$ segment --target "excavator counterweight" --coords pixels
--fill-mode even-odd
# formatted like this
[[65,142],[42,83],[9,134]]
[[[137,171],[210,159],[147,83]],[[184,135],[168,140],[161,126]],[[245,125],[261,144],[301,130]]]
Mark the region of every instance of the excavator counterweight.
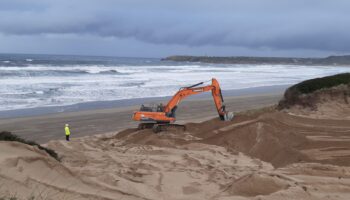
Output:
[[140,111],[135,111],[133,115],[132,119],[136,121],[140,121],[139,129],[149,128],[153,128],[154,132],[159,132],[166,129],[168,127],[177,127],[181,126],[184,130],[186,128],[182,125],[174,124],[173,123],[176,119],[175,115],[177,107],[181,100],[189,96],[205,92],[211,91],[216,108],[219,116],[221,120],[226,121],[230,121],[234,117],[233,113],[225,110],[224,100],[222,94],[220,86],[217,80],[214,77],[211,84],[206,86],[198,87],[198,86],[203,84],[203,82],[187,87],[180,88],[180,89],[170,100],[165,107],[161,104],[151,107],[141,106]]

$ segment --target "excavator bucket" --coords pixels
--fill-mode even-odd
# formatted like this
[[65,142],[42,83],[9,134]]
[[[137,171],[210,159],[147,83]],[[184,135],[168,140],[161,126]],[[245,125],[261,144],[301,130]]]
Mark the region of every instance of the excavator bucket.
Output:
[[224,121],[231,121],[234,117],[234,116],[233,112],[226,112],[224,116]]

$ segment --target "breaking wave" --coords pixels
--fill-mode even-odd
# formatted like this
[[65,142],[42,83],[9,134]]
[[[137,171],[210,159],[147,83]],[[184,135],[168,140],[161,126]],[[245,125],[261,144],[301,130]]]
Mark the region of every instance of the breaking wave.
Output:
[[83,102],[115,100],[135,98],[168,96],[173,94],[181,87],[209,80],[213,77],[217,78],[224,90],[248,88],[264,86],[283,85],[292,84],[307,79],[349,71],[349,67],[328,66],[299,66],[277,65],[236,65],[228,64],[224,65],[210,64],[163,62],[158,59],[125,58],[65,57],[53,56],[29,57],[13,56],[0,56],[0,110],[11,110],[16,109],[48,106],[69,105]]
[[96,68],[90,69],[79,69],[74,67],[70,69],[66,67],[62,68],[56,67],[49,68],[51,67],[39,67],[33,66],[35,67],[0,67],[0,78],[17,77],[25,77],[46,76],[75,76],[79,75],[96,74],[109,75],[107,74],[114,75],[119,75],[128,74],[126,73],[121,73],[114,69],[94,69]]

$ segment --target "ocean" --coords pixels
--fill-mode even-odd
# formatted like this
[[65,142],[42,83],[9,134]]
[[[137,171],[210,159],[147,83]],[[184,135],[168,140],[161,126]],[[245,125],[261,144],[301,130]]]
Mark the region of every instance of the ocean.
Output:
[[223,90],[231,90],[266,86],[289,85],[308,79],[350,71],[349,66],[307,66],[285,65],[253,65],[231,64],[212,64],[181,62],[163,61],[157,58],[130,58],[83,56],[39,55],[11,54],[0,54],[0,111],[53,106],[62,106],[88,102],[117,100],[138,98],[171,96],[181,87],[192,85],[206,80],[208,85],[212,77],[218,78]]

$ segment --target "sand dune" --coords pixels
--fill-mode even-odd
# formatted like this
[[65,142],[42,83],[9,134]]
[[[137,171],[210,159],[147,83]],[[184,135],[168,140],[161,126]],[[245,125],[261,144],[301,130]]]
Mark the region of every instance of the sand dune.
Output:
[[127,197],[130,199],[140,199],[138,198],[129,198],[129,195],[116,191],[110,191],[106,190],[102,193],[99,192],[104,189],[104,187],[95,185],[72,171],[62,164],[47,155],[42,151],[36,148],[23,144],[15,142],[1,142],[0,145],[1,152],[0,167],[1,169],[0,174],[1,196],[15,197],[19,199],[28,199],[32,197],[35,199],[117,199]]
[[23,198],[40,193],[51,199],[192,199],[325,199],[350,199],[350,140],[346,139],[350,129],[349,120],[324,120],[294,116],[287,113],[270,110],[255,113],[238,115],[233,122],[221,122],[216,119],[201,123],[192,123],[187,125],[187,131],[169,131],[156,134],[149,130],[141,130],[129,129],[116,134],[93,136],[76,139],[68,143],[64,141],[50,141],[47,146],[57,151],[62,158],[61,164],[37,149],[18,143],[1,142],[1,169],[2,185],[10,186],[1,188],[2,193],[15,194]]
[[350,85],[338,85],[340,86],[320,90],[316,91],[311,94],[302,95],[299,101],[305,102],[310,106],[304,107],[299,105],[295,105],[288,109],[288,113],[300,116],[305,116],[314,118],[319,119],[345,119],[349,120],[350,118]]

